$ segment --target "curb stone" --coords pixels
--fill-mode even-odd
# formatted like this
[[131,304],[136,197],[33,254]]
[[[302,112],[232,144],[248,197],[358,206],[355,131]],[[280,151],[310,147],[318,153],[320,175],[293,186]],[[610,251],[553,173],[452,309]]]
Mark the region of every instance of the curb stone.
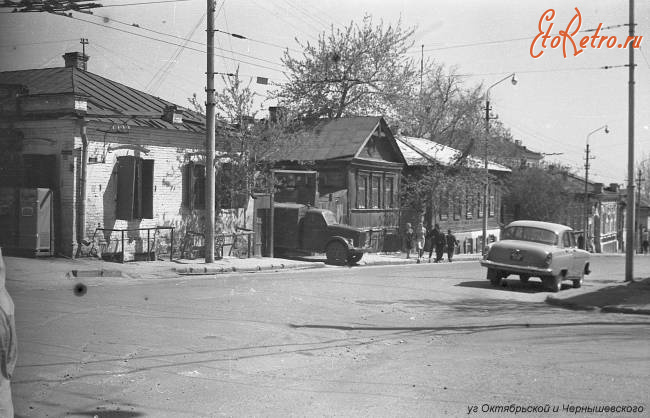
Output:
[[650,309],[627,306],[615,305],[608,305],[601,307],[589,305],[583,305],[565,301],[561,299],[548,296],[545,301],[547,304],[563,308],[574,310],[597,311],[604,313],[618,313],[627,314],[650,315]]

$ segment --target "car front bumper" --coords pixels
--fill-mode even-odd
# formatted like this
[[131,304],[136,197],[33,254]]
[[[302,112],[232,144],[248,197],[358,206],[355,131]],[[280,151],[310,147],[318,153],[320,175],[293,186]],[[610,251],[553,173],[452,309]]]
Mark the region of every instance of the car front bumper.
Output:
[[513,265],[502,263],[495,262],[488,260],[480,260],[481,266],[488,268],[510,273],[519,274],[526,274],[532,276],[544,276],[553,275],[553,270],[550,268],[541,268],[533,266],[521,266]]

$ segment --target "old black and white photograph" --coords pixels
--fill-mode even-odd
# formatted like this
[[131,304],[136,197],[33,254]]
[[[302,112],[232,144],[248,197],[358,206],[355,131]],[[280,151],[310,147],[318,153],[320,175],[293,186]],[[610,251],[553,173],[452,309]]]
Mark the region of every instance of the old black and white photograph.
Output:
[[650,2],[643,0],[0,0],[0,418],[401,417],[647,417],[650,413]]

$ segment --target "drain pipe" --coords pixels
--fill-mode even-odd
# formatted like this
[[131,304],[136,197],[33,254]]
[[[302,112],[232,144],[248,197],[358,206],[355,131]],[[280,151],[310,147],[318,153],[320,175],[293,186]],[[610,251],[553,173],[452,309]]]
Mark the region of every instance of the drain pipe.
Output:
[[78,256],[82,244],[86,239],[86,209],[87,187],[88,151],[87,125],[85,120],[81,120],[80,131],[82,141],[81,164],[81,169],[79,177],[79,189],[77,219],[77,254]]

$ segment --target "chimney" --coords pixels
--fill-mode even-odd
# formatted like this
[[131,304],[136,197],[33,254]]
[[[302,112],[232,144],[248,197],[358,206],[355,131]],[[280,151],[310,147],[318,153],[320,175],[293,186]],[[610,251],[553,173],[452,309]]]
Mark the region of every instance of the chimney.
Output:
[[617,183],[610,183],[610,187],[609,187],[612,192],[618,192],[619,190],[619,184]]
[[522,141],[520,140],[515,140],[514,143],[515,141],[515,145],[520,146],[522,145]]
[[603,189],[604,185],[603,183],[594,183],[593,186],[593,193],[595,194],[599,194],[603,193]]
[[65,68],[75,68],[86,71],[87,69],[87,61],[89,60],[89,56],[78,52],[68,52],[63,55],[65,62]]
[[177,105],[170,105],[165,107],[163,112],[162,119],[170,123],[175,124],[179,124],[183,122],[182,115],[182,111],[178,110]]

